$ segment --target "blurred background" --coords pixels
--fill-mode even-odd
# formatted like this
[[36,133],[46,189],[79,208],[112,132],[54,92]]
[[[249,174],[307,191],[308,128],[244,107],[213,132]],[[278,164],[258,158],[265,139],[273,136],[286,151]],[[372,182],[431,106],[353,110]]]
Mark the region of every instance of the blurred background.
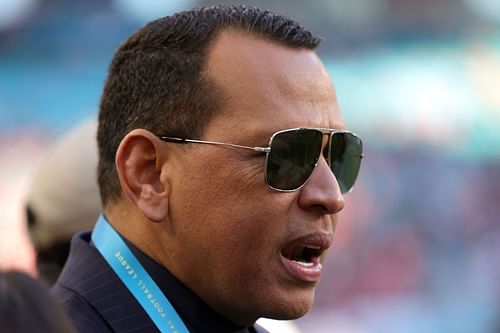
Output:
[[[500,0],[326,0],[308,1],[248,1],[243,3],[262,6],[291,16],[325,38],[318,52],[332,75],[347,127],[364,138],[366,155],[357,187],[347,198],[347,206],[336,231],[336,242],[327,261],[313,311],[296,322],[304,332],[344,332],[361,333],[384,332],[500,332]],[[24,203],[33,172],[42,160],[48,146],[84,119],[95,117],[108,65],[119,43],[148,20],[194,6],[215,4],[215,1],[189,0],[0,0],[0,268],[18,268],[35,273],[33,249],[26,234]]]

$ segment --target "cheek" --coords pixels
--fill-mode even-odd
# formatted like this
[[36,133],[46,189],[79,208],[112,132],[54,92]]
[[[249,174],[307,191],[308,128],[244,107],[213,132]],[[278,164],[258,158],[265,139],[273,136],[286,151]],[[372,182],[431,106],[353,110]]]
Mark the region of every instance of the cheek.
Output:
[[249,189],[244,193],[237,193],[231,196],[231,200],[219,202],[208,215],[206,221],[211,232],[211,244],[218,244],[219,258],[223,257],[225,262],[230,262],[234,268],[238,267],[238,262],[245,261],[249,263],[265,263],[280,251],[279,246],[288,234],[288,220],[290,203],[266,189],[262,191],[253,191]]
[[231,261],[244,253],[252,253],[256,256],[273,251],[286,231],[287,225],[287,217],[293,202],[291,196],[270,190],[265,184],[263,160],[259,159],[236,160],[229,157],[221,161],[208,159],[197,164],[191,163],[188,168],[183,170],[183,177],[179,177],[173,193],[172,203],[173,215],[177,223],[182,224],[182,232],[185,242],[189,242],[198,253],[205,250],[206,256],[216,257],[225,261]]
[[[264,179],[264,161],[260,159],[242,157],[233,151],[225,152],[222,147],[211,151],[208,158],[200,158],[185,165],[189,166],[183,170],[173,194],[181,193],[186,200],[196,205],[206,213],[210,210],[224,210],[226,214],[231,214],[233,210],[253,210],[253,206],[259,206],[259,197],[266,193],[267,189]],[[216,160],[213,155],[218,156]]]

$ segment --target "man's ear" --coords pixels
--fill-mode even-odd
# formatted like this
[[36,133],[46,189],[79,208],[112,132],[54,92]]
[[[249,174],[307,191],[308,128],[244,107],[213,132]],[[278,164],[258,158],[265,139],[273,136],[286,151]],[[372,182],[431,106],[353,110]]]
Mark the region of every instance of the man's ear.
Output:
[[162,177],[163,165],[168,158],[168,154],[161,152],[165,147],[161,141],[152,133],[143,129],[135,129],[127,134],[121,142],[117,151],[115,161],[117,172],[123,193],[139,210],[141,214],[151,221],[156,222],[160,222],[164,220],[168,213],[170,183],[168,177]]

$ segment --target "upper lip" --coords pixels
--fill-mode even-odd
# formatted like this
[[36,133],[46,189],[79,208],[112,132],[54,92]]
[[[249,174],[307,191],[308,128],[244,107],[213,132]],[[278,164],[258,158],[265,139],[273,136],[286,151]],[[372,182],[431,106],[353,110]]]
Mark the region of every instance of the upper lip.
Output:
[[314,233],[310,233],[306,235],[298,237],[288,242],[281,248],[281,252],[283,256],[289,258],[294,250],[298,247],[316,249],[320,257],[333,243],[333,234],[326,232],[316,232]]

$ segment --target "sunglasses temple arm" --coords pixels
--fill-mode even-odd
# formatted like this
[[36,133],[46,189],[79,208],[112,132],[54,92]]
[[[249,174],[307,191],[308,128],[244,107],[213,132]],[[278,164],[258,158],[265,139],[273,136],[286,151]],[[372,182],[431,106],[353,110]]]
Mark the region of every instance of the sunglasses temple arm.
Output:
[[236,148],[247,149],[259,152],[268,153],[270,152],[271,148],[269,147],[253,147],[234,144],[229,143],[225,143],[213,141],[207,141],[191,139],[188,139],[172,137],[160,136],[159,138],[163,141],[171,142],[176,143],[190,143],[207,144],[223,146],[227,146]]

